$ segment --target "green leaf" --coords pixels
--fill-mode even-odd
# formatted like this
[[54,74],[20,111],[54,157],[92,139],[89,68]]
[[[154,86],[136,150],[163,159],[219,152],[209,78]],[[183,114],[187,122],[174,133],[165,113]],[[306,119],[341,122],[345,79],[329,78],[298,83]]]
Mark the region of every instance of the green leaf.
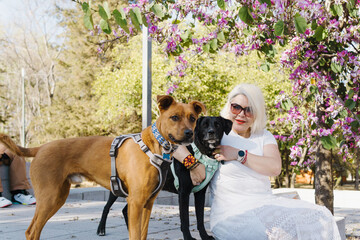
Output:
[[94,28],[92,15],[89,9],[88,10],[84,16],[83,21],[84,21],[84,25],[87,29],[92,30],[94,29],[92,28]]
[[360,127],[360,125],[358,121],[356,120],[352,122],[351,121],[350,125],[354,132]]
[[245,23],[249,25],[251,25],[254,19],[253,18],[251,14],[251,13],[250,9],[246,6],[244,6],[239,10],[239,14],[238,14],[241,20]]
[[212,50],[216,51],[218,47],[217,40],[218,39],[212,39],[210,42],[210,46]]
[[181,39],[185,42],[187,41],[190,35],[190,31],[188,30],[187,30],[182,34],[180,35]]
[[130,32],[128,28],[126,18],[124,18],[122,14],[116,9],[113,11],[113,15],[115,19],[115,21],[125,32],[130,33]]
[[151,10],[157,17],[162,18],[165,16],[165,15],[162,9],[162,5],[160,4],[155,4],[152,8],[151,6]]
[[147,19],[146,19],[145,15],[142,14],[142,22],[145,27],[148,27]]
[[341,17],[343,14],[343,9],[342,5],[338,4],[337,4],[333,6],[334,8],[334,10],[337,16]]
[[294,107],[293,103],[292,102],[290,99],[286,99],[285,101],[282,101],[281,106],[283,109],[287,111]]
[[109,22],[103,19],[101,19],[100,22],[100,26],[104,33],[109,34],[111,33],[111,31],[110,27],[108,23]]
[[318,87],[314,85],[311,85],[310,88],[310,92],[313,94],[319,93]]
[[129,12],[131,21],[132,21],[132,23],[137,30],[140,31],[141,31],[140,24],[135,12],[134,12],[132,8]]
[[283,35],[284,31],[284,21],[280,20],[275,24],[274,29],[274,33],[276,36],[280,36]]
[[318,26],[316,20],[313,20],[311,24],[311,28],[312,30],[316,30]]
[[345,102],[345,107],[346,107],[350,110],[352,110],[355,106],[356,108],[356,102],[355,102],[351,99],[347,99]]
[[270,5],[271,7],[271,0],[259,0],[259,1],[261,4],[266,3],[267,3],[268,8]]
[[352,98],[354,94],[354,90],[352,89],[351,89],[348,94],[348,98]]
[[218,33],[217,38],[219,41],[220,42],[224,43],[226,41],[223,31],[222,31]]
[[321,41],[325,39],[326,35],[324,31],[324,28],[322,26],[318,26],[314,34],[314,38],[315,37],[317,41]]
[[331,63],[331,70],[335,73],[340,73],[342,69],[342,66],[333,61]]
[[88,13],[87,12],[89,9],[89,4],[85,2],[82,4],[82,11],[83,9],[84,13]]
[[104,8],[105,7],[103,7],[100,5],[98,5],[99,9],[99,14],[102,19],[106,21],[109,19],[109,18]]
[[348,113],[346,109],[345,109],[341,111],[340,110],[339,115],[343,118],[348,117]]
[[108,2],[104,2],[103,5],[103,7],[106,13],[108,18],[110,19],[111,18],[111,14],[108,4]]
[[225,1],[223,0],[217,0],[217,4],[220,9],[225,10],[226,8]]
[[321,143],[325,149],[329,150],[334,149],[337,147],[337,142],[335,138],[333,136],[329,135],[327,136],[322,136],[320,140],[321,140]]
[[210,49],[210,44],[208,43],[203,46],[203,51],[207,53],[209,53]]
[[265,62],[266,63],[261,64],[260,69],[265,72],[269,72],[270,71],[270,67],[269,63]]
[[121,8],[119,12],[120,12],[122,19],[126,19],[126,15],[125,11]]
[[138,21],[140,25],[143,24],[142,19],[142,17],[140,9],[137,7],[136,6],[133,10],[133,11],[135,14]]
[[307,27],[307,23],[305,18],[301,16],[297,13],[296,14],[294,19],[295,27],[298,33],[303,34],[305,31]]

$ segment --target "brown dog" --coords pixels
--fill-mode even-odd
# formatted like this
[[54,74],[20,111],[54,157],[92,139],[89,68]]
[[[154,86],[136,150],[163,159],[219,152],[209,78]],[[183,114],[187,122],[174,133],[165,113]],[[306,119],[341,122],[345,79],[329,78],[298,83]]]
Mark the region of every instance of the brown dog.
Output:
[[[7,145],[11,150],[20,155],[28,157],[34,157],[30,169],[30,176],[37,201],[35,213],[32,221],[26,232],[26,239],[39,239],[42,230],[47,221],[56,213],[65,202],[68,196],[71,182],[70,178],[76,174],[80,174],[110,190],[109,182],[111,174],[109,150],[114,138],[100,136],[65,139],[54,141],[35,148],[23,148],[14,144],[8,136],[0,134],[0,141]],[[146,239],[149,221],[153,203],[157,195],[152,196],[152,192],[158,185],[158,170],[150,164],[149,158],[132,139],[127,139],[118,150],[116,161],[116,167],[118,175],[128,191],[129,239]],[[206,108],[201,102],[193,101],[188,104],[178,103],[170,96],[158,96],[158,106],[161,114],[155,123],[161,135],[172,144],[189,145],[193,140],[193,132],[198,115]],[[142,131],[142,140],[149,148],[152,153],[161,155],[162,147],[155,138],[150,126]]]

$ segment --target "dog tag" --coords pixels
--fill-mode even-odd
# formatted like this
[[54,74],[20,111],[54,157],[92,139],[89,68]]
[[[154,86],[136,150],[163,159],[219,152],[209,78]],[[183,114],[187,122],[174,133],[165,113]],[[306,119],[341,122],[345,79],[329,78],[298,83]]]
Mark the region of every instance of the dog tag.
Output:
[[170,159],[170,154],[163,153],[163,159],[169,161]]

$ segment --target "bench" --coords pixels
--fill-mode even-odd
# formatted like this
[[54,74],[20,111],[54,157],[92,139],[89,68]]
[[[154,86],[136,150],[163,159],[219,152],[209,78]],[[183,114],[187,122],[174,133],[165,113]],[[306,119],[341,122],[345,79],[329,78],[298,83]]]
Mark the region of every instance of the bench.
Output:
[[[3,197],[7,198],[7,199],[11,200],[11,194],[9,188],[9,167],[5,165],[1,165],[0,167],[0,171],[1,181],[3,189]],[[31,183],[29,175],[30,162],[26,162],[27,174],[28,181]],[[27,190],[33,195],[33,190],[31,189]]]

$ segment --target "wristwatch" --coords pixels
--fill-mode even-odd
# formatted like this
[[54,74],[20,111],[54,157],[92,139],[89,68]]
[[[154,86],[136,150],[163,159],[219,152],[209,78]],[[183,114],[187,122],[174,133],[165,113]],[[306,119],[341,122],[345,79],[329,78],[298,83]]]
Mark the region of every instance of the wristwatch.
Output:
[[247,161],[246,160],[247,151],[243,150],[239,150],[238,152],[238,156],[237,161],[238,161],[243,164]]

